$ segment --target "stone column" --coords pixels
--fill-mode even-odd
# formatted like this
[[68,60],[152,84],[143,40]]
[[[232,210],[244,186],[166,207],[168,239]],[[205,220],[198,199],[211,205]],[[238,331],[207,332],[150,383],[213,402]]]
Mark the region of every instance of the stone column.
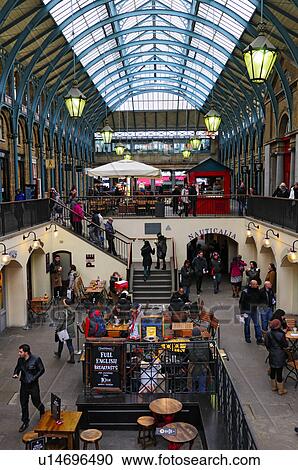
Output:
[[284,178],[284,169],[283,165],[284,161],[284,153],[279,151],[277,153],[277,157],[276,176],[276,183],[275,185],[276,187],[280,185]]
[[295,140],[291,140],[290,145],[291,158],[290,167],[290,187],[292,187],[294,185],[295,181],[295,164],[296,154],[295,156],[296,151]]
[[270,146],[269,144],[264,146],[264,152],[265,156],[264,165],[264,196],[270,196],[271,194],[270,181],[271,172],[271,168],[272,162],[270,156]]

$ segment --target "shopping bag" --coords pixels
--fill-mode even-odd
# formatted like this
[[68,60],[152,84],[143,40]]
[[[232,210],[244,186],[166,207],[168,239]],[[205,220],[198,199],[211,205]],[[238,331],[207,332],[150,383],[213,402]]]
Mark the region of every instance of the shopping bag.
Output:
[[72,300],[72,289],[67,289],[67,298],[70,300]]
[[69,335],[67,331],[67,329],[63,329],[63,330],[57,332],[57,334],[59,338],[60,341],[63,342],[69,339]]

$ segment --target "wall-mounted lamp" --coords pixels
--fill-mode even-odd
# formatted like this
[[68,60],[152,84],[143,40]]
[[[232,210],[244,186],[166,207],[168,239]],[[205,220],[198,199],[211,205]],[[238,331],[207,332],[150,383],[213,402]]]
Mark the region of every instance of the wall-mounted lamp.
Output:
[[4,265],[8,265],[10,262],[12,258],[8,252],[7,254],[7,249],[5,244],[4,243],[0,243],[0,245],[2,245],[4,249],[1,255],[1,264]]
[[258,225],[251,221],[251,222],[248,223],[247,229],[247,233],[246,234],[248,238],[249,236],[249,238],[253,236],[252,233],[252,231],[250,227],[252,226],[257,229],[259,229],[259,225]]
[[275,233],[272,229],[268,229],[266,232],[265,237],[263,241],[263,245],[265,248],[269,248],[271,246],[271,242],[269,237],[269,233],[272,232],[273,235],[277,238],[279,238],[279,233]]
[[30,231],[26,236],[24,233],[23,238],[23,240],[27,239],[31,234],[34,236],[32,247],[31,245],[28,250],[29,252],[29,253],[33,250],[35,250],[43,247],[44,245],[44,243],[39,239],[37,239],[36,233],[32,231]]
[[298,263],[298,253],[295,249],[295,245],[298,240],[295,240],[292,245],[292,247],[288,254],[287,253],[287,258],[290,263]]
[[58,235],[58,232],[57,225],[53,223],[51,223],[48,228],[47,226],[45,230],[47,231],[50,230],[53,225],[54,227],[54,232],[53,232],[55,237],[59,236]]

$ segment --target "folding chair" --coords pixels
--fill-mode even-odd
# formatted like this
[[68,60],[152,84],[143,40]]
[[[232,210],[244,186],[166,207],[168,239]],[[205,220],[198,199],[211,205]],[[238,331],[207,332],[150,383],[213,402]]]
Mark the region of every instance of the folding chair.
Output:
[[288,378],[289,378],[295,381],[295,389],[297,388],[298,382],[298,359],[295,359],[295,358],[291,349],[287,350],[286,349],[287,356],[288,354],[288,359],[286,363],[286,368],[288,372],[286,376],[284,381],[286,382]]

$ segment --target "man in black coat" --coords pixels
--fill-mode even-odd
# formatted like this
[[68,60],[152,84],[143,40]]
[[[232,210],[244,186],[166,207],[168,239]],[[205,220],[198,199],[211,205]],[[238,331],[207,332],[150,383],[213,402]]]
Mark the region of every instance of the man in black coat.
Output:
[[243,290],[239,301],[239,305],[241,314],[244,318],[244,331],[245,339],[247,343],[251,343],[250,335],[250,321],[252,320],[254,325],[255,333],[256,340],[257,344],[263,344],[261,326],[260,328],[258,317],[258,308],[262,302],[262,299],[258,284],[256,280],[252,280],[247,288]]
[[146,282],[150,275],[150,273],[152,262],[152,256],[150,256],[155,254],[155,250],[151,247],[150,243],[147,239],[146,241],[145,239],[143,247],[141,249],[141,255],[143,259],[144,277],[144,282],[145,280]]
[[192,184],[189,189],[189,194],[190,204],[192,212],[192,214],[195,218],[196,214],[197,202],[197,192],[195,184]]
[[19,348],[19,358],[13,374],[13,378],[18,378],[20,373],[21,388],[20,391],[20,401],[22,412],[22,424],[18,432],[23,432],[29,425],[29,400],[30,394],[33,405],[39,410],[41,416],[45,413],[45,407],[41,401],[38,381],[45,371],[44,366],[40,357],[32,355],[28,344],[22,344]]
[[267,331],[269,322],[271,320],[275,306],[276,302],[275,296],[273,291],[271,282],[269,281],[265,281],[264,286],[260,291],[261,297],[261,304],[259,308],[259,313],[260,313],[262,329],[263,331]]
[[167,245],[166,238],[160,233],[158,233],[157,236],[158,240],[156,244],[157,258],[157,263],[155,267],[156,269],[160,269],[160,260],[162,260],[163,264],[162,270],[166,270],[166,261],[165,261],[167,250]]
[[193,259],[192,266],[193,269],[195,274],[196,284],[197,294],[201,294],[201,289],[203,277],[204,274],[207,273],[208,269],[207,263],[206,259],[203,254],[203,251],[198,251],[197,256]]

